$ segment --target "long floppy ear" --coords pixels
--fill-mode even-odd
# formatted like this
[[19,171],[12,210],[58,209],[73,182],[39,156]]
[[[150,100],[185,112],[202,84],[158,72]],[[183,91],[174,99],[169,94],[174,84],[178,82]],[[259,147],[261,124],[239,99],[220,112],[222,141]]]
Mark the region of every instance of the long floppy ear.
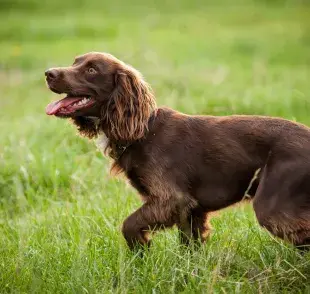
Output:
[[109,102],[108,108],[105,112],[105,116],[109,126],[108,131],[108,137],[115,140],[125,142],[130,142],[142,138],[147,130],[149,117],[156,106],[154,98],[151,90],[147,83],[143,79],[140,73],[134,69],[126,65],[122,69],[118,70],[115,76],[115,84],[116,86],[111,95]]

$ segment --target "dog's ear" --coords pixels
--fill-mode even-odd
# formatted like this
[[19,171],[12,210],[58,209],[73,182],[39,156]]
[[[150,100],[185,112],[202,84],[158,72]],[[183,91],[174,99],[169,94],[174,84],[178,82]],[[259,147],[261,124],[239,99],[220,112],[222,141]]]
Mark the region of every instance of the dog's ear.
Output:
[[130,142],[142,138],[144,135],[148,125],[148,120],[152,112],[156,107],[154,98],[151,90],[147,83],[143,79],[140,73],[134,69],[128,66],[116,71],[115,78],[115,88],[111,95],[108,108],[105,114],[109,127],[109,136],[117,141]]

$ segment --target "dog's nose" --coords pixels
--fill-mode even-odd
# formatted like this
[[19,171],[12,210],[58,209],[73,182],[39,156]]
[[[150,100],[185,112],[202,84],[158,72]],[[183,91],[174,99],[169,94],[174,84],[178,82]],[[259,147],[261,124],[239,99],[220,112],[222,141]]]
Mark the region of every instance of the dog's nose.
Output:
[[49,69],[45,71],[45,76],[50,79],[56,79],[58,75],[58,70],[56,69]]

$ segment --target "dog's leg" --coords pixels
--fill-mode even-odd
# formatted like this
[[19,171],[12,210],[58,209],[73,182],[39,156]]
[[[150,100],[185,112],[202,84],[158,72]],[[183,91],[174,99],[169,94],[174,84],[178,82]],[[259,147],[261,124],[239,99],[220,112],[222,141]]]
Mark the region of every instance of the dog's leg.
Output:
[[296,235],[298,241],[295,245],[299,250],[307,252],[310,251],[310,230],[306,230],[308,231],[302,231],[296,234],[297,236]]
[[211,228],[208,222],[208,215],[206,212],[201,209],[194,209],[192,212],[191,218],[192,228],[193,239],[196,240],[200,240],[202,243],[206,241],[210,233]]
[[208,215],[206,211],[200,207],[197,207],[190,210],[186,220],[186,222],[182,222],[178,224],[180,238],[180,242],[185,245],[189,244],[190,240],[197,241],[202,243],[205,242],[209,235],[210,231],[210,227],[208,223]]
[[169,227],[172,227],[175,223],[175,212],[168,202],[166,203],[161,203],[154,202],[150,203],[146,203],[140,208],[132,214],[124,221],[122,229],[123,234],[126,241],[130,249],[134,249],[137,247],[149,246],[150,244],[149,234],[150,232]]
[[290,242],[298,247],[307,247],[310,242],[310,177],[307,171],[307,166],[303,166],[304,162],[295,159],[288,162],[281,160],[277,160],[270,158],[263,172],[261,180],[254,199],[253,205],[259,224],[267,229],[274,235]]

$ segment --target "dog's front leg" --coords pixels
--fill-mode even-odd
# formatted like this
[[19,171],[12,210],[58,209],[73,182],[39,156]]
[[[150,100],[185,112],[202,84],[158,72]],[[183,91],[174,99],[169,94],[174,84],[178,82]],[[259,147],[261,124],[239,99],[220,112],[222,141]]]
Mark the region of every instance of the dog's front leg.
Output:
[[180,240],[181,244],[185,245],[189,245],[190,241],[194,241],[196,243],[204,243],[207,239],[210,233],[210,226],[208,222],[208,215],[206,211],[202,208],[198,206],[188,211],[187,215],[180,218],[180,223],[179,221],[178,225]]
[[123,234],[130,249],[134,249],[138,246],[149,246],[150,244],[149,233],[157,230],[166,228],[171,227],[175,224],[175,213],[173,209],[168,202],[154,202],[150,203],[146,203],[136,211],[132,214],[124,221],[122,229]]

